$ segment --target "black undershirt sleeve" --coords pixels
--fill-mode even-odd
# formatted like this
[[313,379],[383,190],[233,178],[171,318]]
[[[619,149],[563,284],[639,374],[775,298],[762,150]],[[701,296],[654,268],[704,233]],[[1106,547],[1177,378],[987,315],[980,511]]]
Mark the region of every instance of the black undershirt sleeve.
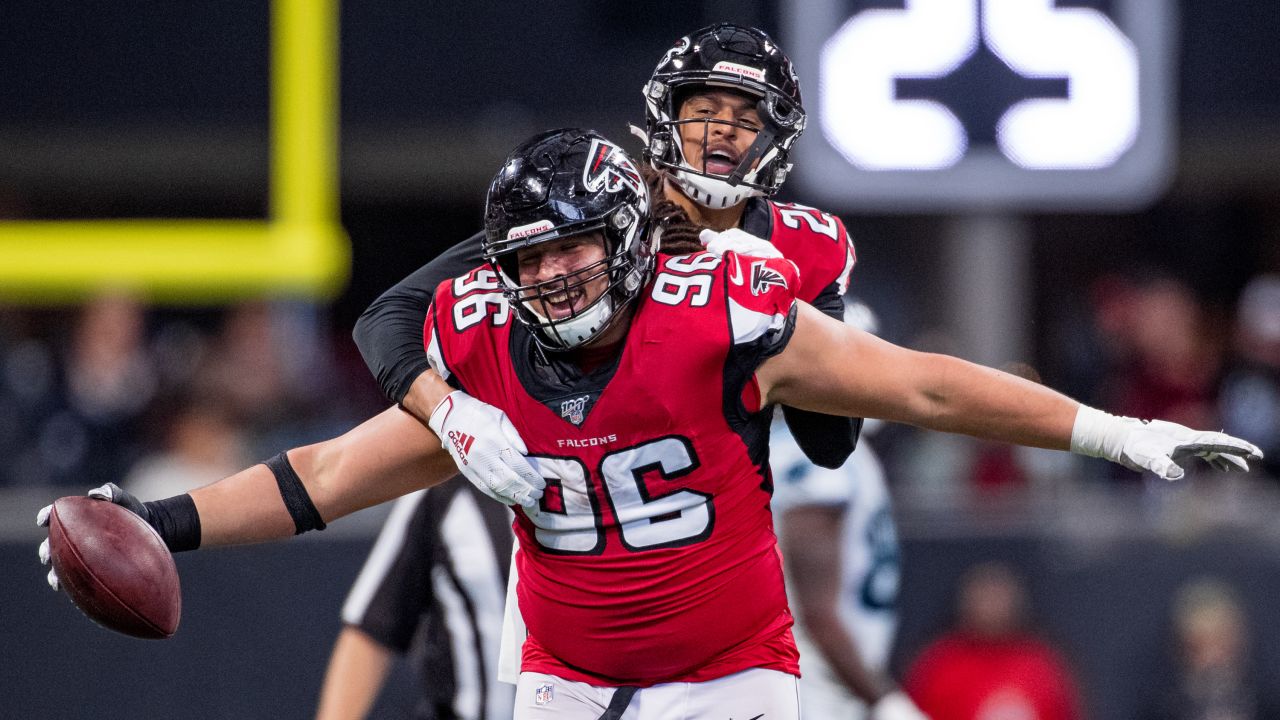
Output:
[[[835,416],[783,406],[782,411],[787,424],[799,446],[809,460],[820,467],[837,468],[843,465],[855,448],[863,419]],[[837,284],[833,282],[814,299],[813,306],[826,314],[843,322],[844,303]]]
[[810,304],[823,313],[843,323],[845,309],[843,297],[840,293],[837,281],[832,283],[819,293],[819,294]]
[[355,324],[353,336],[360,353],[385,395],[395,403],[401,402],[416,378],[429,367],[423,343],[423,325],[435,291],[441,281],[467,273],[483,262],[480,254],[482,233],[477,233],[456,245],[403,279],[380,296],[365,310]]

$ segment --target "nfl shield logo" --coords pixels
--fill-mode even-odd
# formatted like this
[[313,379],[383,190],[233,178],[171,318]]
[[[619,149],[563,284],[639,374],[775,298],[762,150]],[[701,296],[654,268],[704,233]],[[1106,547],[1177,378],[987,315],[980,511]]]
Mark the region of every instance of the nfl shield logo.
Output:
[[535,703],[540,706],[545,705],[552,701],[553,697],[553,686],[549,683],[538,686],[535,691]]
[[561,416],[576,426],[581,426],[584,420],[586,402],[590,396],[583,396],[561,402]]

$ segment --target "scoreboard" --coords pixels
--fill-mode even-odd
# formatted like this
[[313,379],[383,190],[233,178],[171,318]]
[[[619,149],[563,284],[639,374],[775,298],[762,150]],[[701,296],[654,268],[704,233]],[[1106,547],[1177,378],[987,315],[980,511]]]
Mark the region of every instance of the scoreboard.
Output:
[[1170,0],[791,0],[784,8],[784,41],[800,74],[810,122],[795,151],[795,181],[805,194],[833,207],[878,211],[920,211],[1025,209],[1120,210],[1150,203],[1166,186],[1173,165],[1174,13]]

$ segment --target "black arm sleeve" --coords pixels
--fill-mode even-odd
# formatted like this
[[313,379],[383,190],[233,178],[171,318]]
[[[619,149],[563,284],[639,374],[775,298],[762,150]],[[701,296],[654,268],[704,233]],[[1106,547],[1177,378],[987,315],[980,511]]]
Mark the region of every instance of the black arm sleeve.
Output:
[[[787,424],[802,451],[811,462],[823,468],[837,468],[843,465],[855,448],[862,425],[863,419],[835,416],[783,406],[782,411]],[[813,306],[829,316],[843,321],[844,303],[837,284],[833,283],[821,292],[813,302]]]
[[480,256],[482,233],[477,233],[456,245],[405,278],[377,298],[362,314],[355,324],[353,336],[360,353],[385,395],[395,403],[401,402],[416,378],[429,367],[423,343],[423,326],[435,289],[444,280],[464,274],[484,262]]

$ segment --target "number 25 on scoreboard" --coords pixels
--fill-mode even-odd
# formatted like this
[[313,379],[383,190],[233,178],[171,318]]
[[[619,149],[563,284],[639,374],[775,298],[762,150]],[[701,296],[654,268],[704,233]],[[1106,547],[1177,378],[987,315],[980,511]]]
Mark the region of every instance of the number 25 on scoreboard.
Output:
[[[799,71],[818,92],[805,98],[822,136],[819,142],[800,143],[796,169],[805,185],[824,177],[829,189],[833,171],[853,181],[838,186],[854,200],[912,197],[921,200],[1034,201],[1036,197],[1105,198],[1116,192],[1143,192],[1158,178],[1168,160],[1172,10],[1166,0],[792,0],[788,19]],[[908,182],[885,179],[895,173],[911,175]],[[876,177],[863,183],[860,175]]]
[[1138,56],[1132,43],[1103,12],[1085,8],[1056,8],[1051,0],[908,0],[905,10],[867,10],[851,18],[828,40],[822,54],[821,76],[832,80],[823,99],[821,121],[828,140],[855,165],[875,169],[926,169],[950,166],[961,159],[968,145],[965,129],[957,115],[942,103],[924,99],[904,100],[894,97],[895,78],[948,75],[984,46],[1013,71],[1028,78],[1066,77],[1070,90],[1067,98],[1030,98],[1013,103],[1000,117],[996,137],[1000,150],[1010,161],[1027,168],[1083,168],[1110,165],[1135,142],[1138,123]]

